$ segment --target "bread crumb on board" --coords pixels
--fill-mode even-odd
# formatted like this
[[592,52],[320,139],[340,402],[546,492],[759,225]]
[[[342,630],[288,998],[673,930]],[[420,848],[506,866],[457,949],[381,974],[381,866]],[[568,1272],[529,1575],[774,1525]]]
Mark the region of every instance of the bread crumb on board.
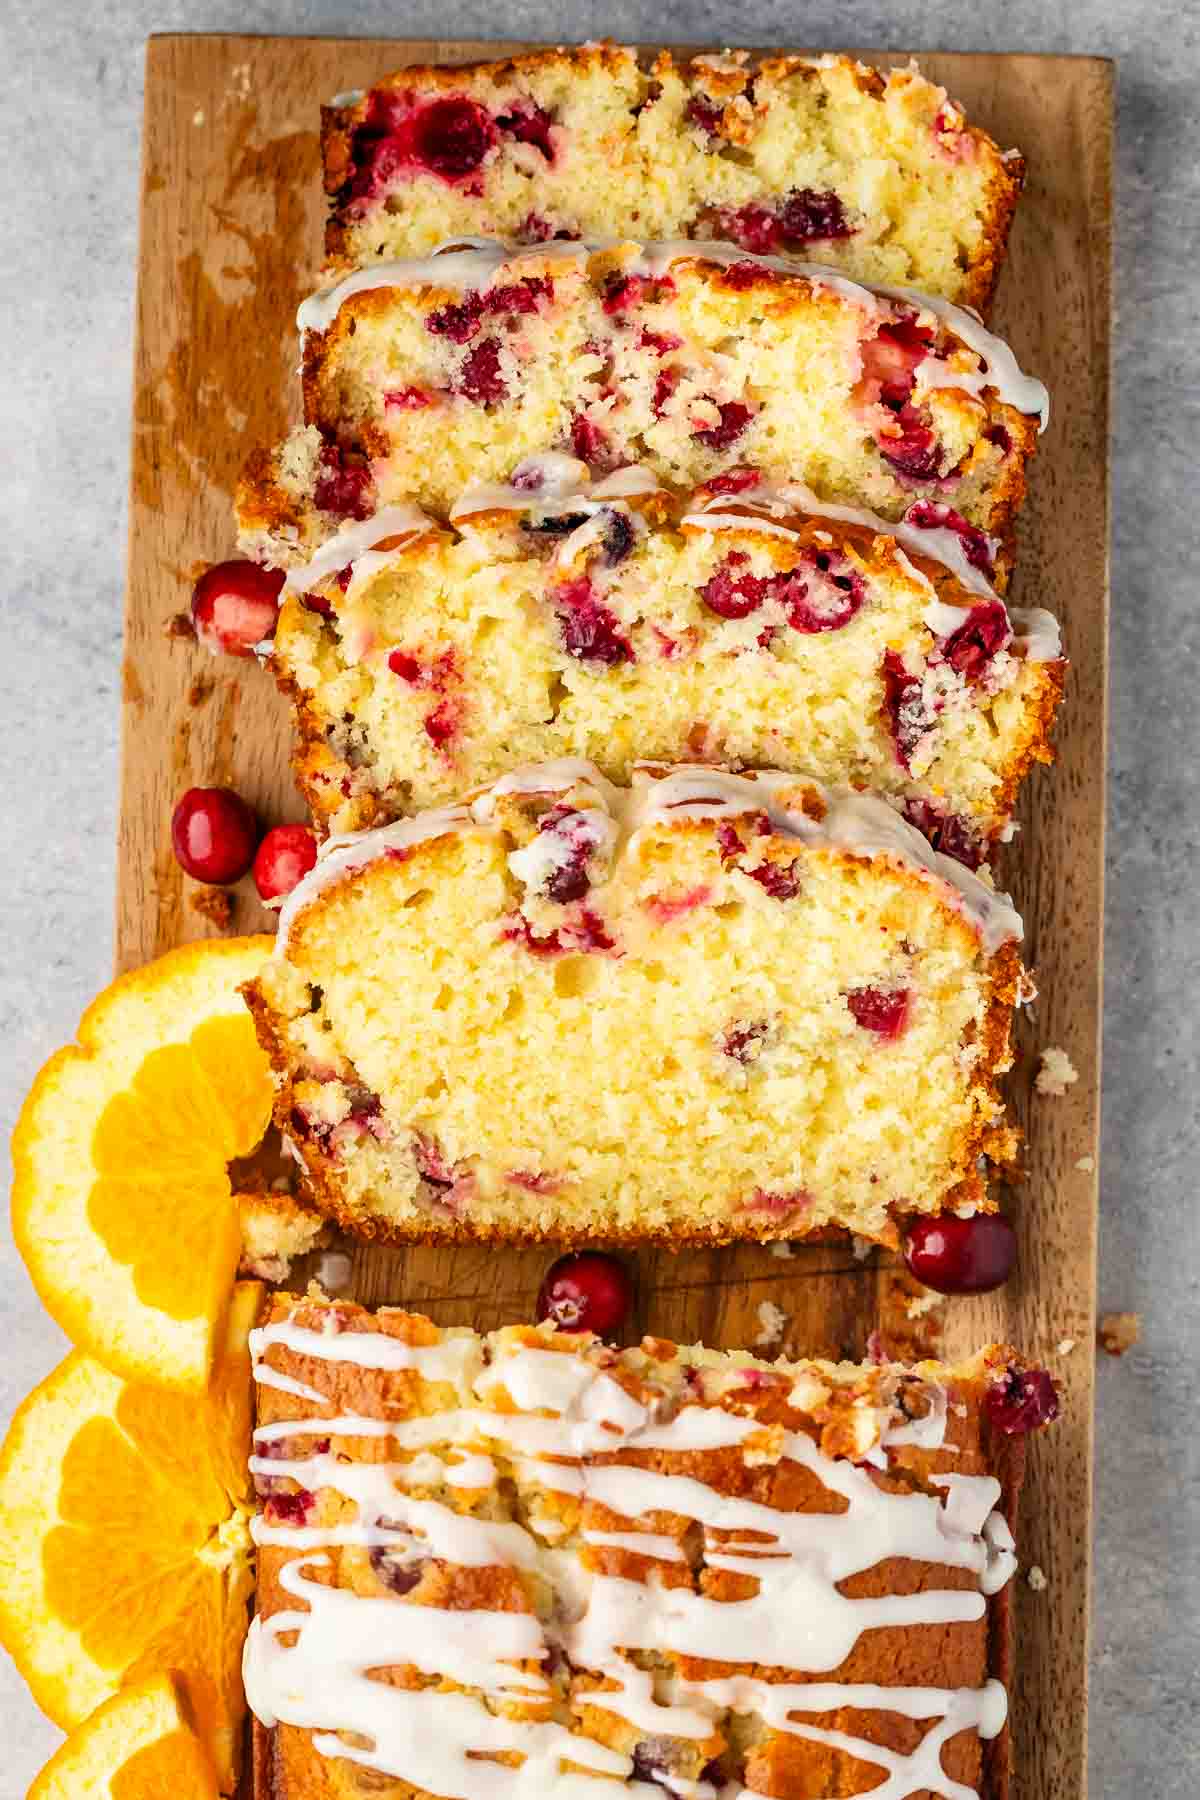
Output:
[[1120,1357],[1140,1341],[1141,1315],[1131,1312],[1118,1312],[1103,1315],[1100,1321],[1098,1335],[1101,1346],[1109,1355]]
[[757,1315],[761,1330],[755,1341],[756,1348],[767,1348],[776,1345],[782,1337],[787,1321],[787,1314],[773,1302],[766,1300],[759,1304]]
[[1039,1067],[1034,1084],[1036,1091],[1042,1095],[1060,1097],[1078,1080],[1078,1073],[1065,1051],[1055,1046],[1048,1046],[1041,1051]]
[[1027,1571],[1026,1580],[1029,1588],[1035,1592],[1042,1592],[1049,1586],[1048,1578],[1039,1565],[1033,1564]]
[[911,1319],[917,1319],[929,1313],[942,1303],[944,1297],[935,1291],[929,1291],[923,1294],[912,1296],[905,1302],[907,1315]]
[[189,903],[192,909],[220,931],[229,931],[233,919],[235,896],[226,889],[214,887],[204,887],[190,896]]
[[1076,1162],[1074,1166],[1077,1171],[1089,1174],[1095,1172],[1096,1166],[1096,1162],[1094,1156],[1086,1155],[1079,1158]]

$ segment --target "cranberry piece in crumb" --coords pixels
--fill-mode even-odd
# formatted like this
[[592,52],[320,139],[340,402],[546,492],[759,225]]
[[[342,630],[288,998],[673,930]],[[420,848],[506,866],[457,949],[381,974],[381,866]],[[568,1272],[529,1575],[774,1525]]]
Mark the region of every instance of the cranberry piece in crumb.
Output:
[[987,428],[984,433],[984,439],[996,447],[1006,456],[1011,453],[1013,447],[1011,433],[1002,425],[994,425]]
[[[770,255],[779,248],[780,236],[778,221],[773,211],[761,204],[751,203],[738,208],[721,208],[717,216],[717,227],[721,236],[755,255]],[[735,264],[726,272],[726,276],[748,265]],[[749,267],[757,278],[758,270],[752,263]]]
[[333,608],[329,599],[318,594],[311,593],[303,596],[301,602],[305,609],[323,618],[328,618],[332,616]]
[[306,1524],[315,1502],[315,1495],[310,1491],[302,1489],[295,1492],[272,1494],[264,1503],[264,1516],[267,1524],[301,1527]]
[[771,584],[773,594],[787,610],[789,626],[804,635],[843,629],[857,614],[865,601],[865,589],[861,577],[845,560],[820,552],[808,558],[808,571],[801,569],[774,577]]
[[767,1035],[769,1027],[766,1021],[754,1021],[732,1026],[720,1040],[720,1047],[723,1054],[745,1065],[754,1060],[758,1048]]
[[525,243],[539,243],[553,240],[564,241],[578,241],[580,236],[579,232],[556,224],[544,215],[535,211],[529,211],[519,229],[518,241]]
[[944,1294],[980,1293],[997,1288],[1008,1278],[1016,1259],[1016,1237],[1009,1220],[998,1214],[980,1213],[965,1219],[952,1214],[922,1218],[911,1225],[904,1246],[904,1258],[911,1273],[924,1285]]
[[500,371],[500,343],[490,336],[477,345],[465,359],[459,372],[457,390],[470,400],[481,405],[495,404],[504,400],[508,393],[507,385]]
[[901,1036],[907,1023],[911,999],[910,991],[906,989],[885,990],[869,987],[851,990],[845,994],[846,1003],[857,1024],[886,1041],[893,1041]]
[[249,658],[258,644],[273,635],[278,615],[279,597],[285,578],[283,571],[269,570],[247,560],[231,560],[212,565],[199,579],[192,594],[191,616],[198,641],[208,650]]
[[1060,1409],[1059,1397],[1051,1376],[1045,1369],[1019,1370],[1011,1366],[1002,1378],[987,1389],[984,1404],[992,1428],[1005,1435],[1019,1435],[1050,1423],[1058,1417]]
[[818,241],[829,241],[846,238],[852,234],[840,197],[833,191],[806,189],[792,189],[778,211],[779,236],[787,245],[798,245]]
[[695,94],[689,99],[685,112],[685,118],[688,123],[696,126],[712,137],[720,136],[724,110],[721,104],[702,94]]
[[253,862],[253,878],[260,897],[265,903],[281,899],[292,891],[315,864],[317,859],[316,836],[310,828],[301,824],[287,824],[271,828],[262,839]]
[[977,682],[984,673],[989,662],[1010,641],[1011,635],[1007,611],[1003,603],[997,600],[973,606],[965,616],[964,623],[947,637],[941,647],[941,654],[944,660],[970,683]]
[[977,870],[985,859],[986,845],[959,816],[938,811],[929,801],[910,796],[905,802],[903,812],[904,818],[923,834],[933,849],[952,858],[972,870]]
[[587,577],[582,576],[559,586],[554,592],[553,602],[558,619],[564,647],[568,653],[582,661],[596,662],[611,667],[633,659],[633,648],[621,634],[617,617],[599,601]]
[[942,449],[922,409],[906,404],[896,412],[895,417],[900,429],[897,435],[882,435],[876,439],[881,456],[899,474],[913,481],[930,481],[939,479],[942,473]]
[[230,788],[190,788],[176,804],[171,821],[172,844],[177,861],[189,876],[206,884],[219,885],[238,881],[250,868],[259,838],[255,814],[245,801]]
[[414,386],[408,386],[386,392],[384,396],[385,412],[391,410],[409,411],[427,408],[435,404],[435,396],[427,390]]
[[606,434],[582,414],[576,414],[571,421],[570,433],[572,446],[577,457],[593,468],[605,469],[610,466],[612,454],[609,440]]
[[614,508],[606,510],[602,540],[604,565],[610,568],[617,566],[627,558],[631,552],[635,541],[634,526],[628,513]]
[[646,298],[655,299],[657,291],[656,285],[646,277],[634,274],[626,275],[613,274],[606,279],[602,303],[604,313],[614,316],[641,304]]
[[339,518],[350,518],[360,521],[370,517],[373,507],[372,495],[373,482],[369,465],[352,460],[335,446],[326,444],[320,452],[321,471],[314,488],[313,501],[317,509],[334,515]]
[[438,175],[451,180],[465,178],[477,170],[496,140],[496,129],[490,116],[481,106],[466,96],[449,96],[433,101],[417,114],[411,125],[414,158]]
[[457,705],[448,699],[441,702],[423,721],[424,729],[433,744],[441,750],[457,733],[459,726],[459,715]]
[[968,563],[990,578],[994,575],[994,561],[988,537],[980,528],[972,525],[956,510],[946,505],[923,499],[914,502],[905,515],[904,524],[923,529],[948,529],[961,538],[964,557]]
[[745,874],[758,883],[770,897],[782,902],[794,898],[800,891],[799,875],[795,864],[783,865],[772,862],[764,862],[754,867],[744,870]]
[[706,491],[713,495],[722,494],[734,495],[760,484],[762,478],[760,470],[749,466],[744,466],[729,470],[708,479],[703,485]]
[[520,143],[533,145],[540,151],[548,163],[553,163],[555,159],[552,136],[553,121],[548,113],[531,100],[522,100],[515,105],[508,114],[496,116],[496,124],[501,132]]
[[599,1336],[610,1334],[619,1327],[632,1307],[633,1297],[632,1285],[626,1268],[618,1259],[605,1253],[588,1251],[569,1254],[556,1261],[546,1274],[538,1296],[536,1316],[539,1321],[550,1319],[557,1328],[575,1332],[591,1332]]
[[423,668],[418,659],[407,652],[397,649],[388,654],[387,663],[389,670],[411,685],[417,685],[421,680]]
[[898,761],[905,770],[909,770],[912,756],[932,722],[925,708],[921,679],[909,674],[898,652],[889,649],[885,654],[883,669],[884,711],[889,723]]
[[372,1569],[378,1580],[396,1595],[402,1597],[412,1591],[421,1581],[427,1558],[420,1558],[414,1561],[401,1560],[386,1547],[375,1545],[368,1550],[369,1558]]
[[861,357],[864,380],[879,386],[878,398],[893,408],[903,407],[912,394],[917,369],[933,347],[933,331],[918,325],[914,316],[907,313],[880,327],[875,335],[861,344]]
[[753,416],[752,410],[741,402],[719,403],[720,421],[719,425],[695,431],[692,435],[695,441],[714,451],[723,451],[743,435]]
[[743,619],[760,607],[766,595],[768,585],[766,579],[749,573],[741,574],[735,572],[750,560],[745,552],[737,551],[730,554],[709,580],[699,591],[705,606],[719,617],[731,620]]
[[680,369],[673,367],[659,369],[651,401],[652,414],[656,418],[662,417],[666,407],[678,384],[680,377]]

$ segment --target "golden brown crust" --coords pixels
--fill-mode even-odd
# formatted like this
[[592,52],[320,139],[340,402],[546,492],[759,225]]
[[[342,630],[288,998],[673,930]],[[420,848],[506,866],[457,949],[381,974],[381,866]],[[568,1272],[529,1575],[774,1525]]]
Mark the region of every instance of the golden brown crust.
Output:
[[[1000,1487],[997,1511],[1015,1528],[1025,1457],[1024,1439],[993,1432],[983,1397],[1000,1374],[1030,1365],[1009,1346],[994,1344],[963,1363],[840,1365],[803,1361],[779,1366],[683,1351],[699,1379],[686,1382],[687,1403],[751,1417],[761,1426],[765,1456],[751,1464],[737,1448],[701,1452],[617,1450],[604,1461],[687,1475],[724,1493],[758,1499],[786,1512],[827,1511],[827,1490],[800,1466],[770,1448],[789,1429],[808,1436],[824,1456],[859,1462],[865,1450],[862,1409],[882,1408],[895,1424],[926,1410],[931,1383],[949,1398],[943,1446],[891,1448],[886,1472],[873,1478],[888,1491],[937,1493],[937,1476],[994,1476]],[[752,1671],[767,1682],[812,1680],[957,1689],[1010,1681],[1012,1669],[1011,1583],[989,1598],[984,1619],[945,1627],[878,1627],[862,1635],[839,1667],[812,1678],[784,1667],[761,1665]],[[258,1389],[259,1423],[311,1418],[316,1441],[323,1419],[356,1414],[397,1421],[454,1406],[454,1397],[436,1401],[418,1374],[404,1370],[382,1372],[311,1357],[276,1342],[266,1354],[272,1368],[325,1396],[319,1409],[268,1386]],[[821,1744],[779,1732],[744,1750],[740,1777],[758,1792],[867,1794],[879,1776],[877,1767],[845,1755],[834,1760]],[[681,1352],[670,1340],[645,1338],[636,1350],[614,1353],[589,1338],[514,1326],[493,1340],[486,1355],[494,1371],[499,1350],[532,1347],[594,1362],[643,1406],[679,1384]],[[314,1754],[304,1730],[286,1726],[272,1733],[255,1730],[255,1800],[332,1800],[346,1792],[331,1762]],[[332,1313],[336,1331],[383,1334],[414,1346],[435,1345],[443,1335],[423,1316],[388,1308],[377,1313],[309,1291],[308,1297],[272,1295],[263,1321],[326,1330]],[[512,1572],[497,1566],[478,1570],[428,1565],[418,1600],[454,1610],[527,1610],[529,1603]],[[1007,1800],[1010,1760],[1007,1727],[989,1743],[965,1732],[951,1739],[942,1756],[946,1774],[979,1790],[981,1800]],[[942,1591],[975,1587],[967,1571],[891,1558],[838,1585],[848,1599],[912,1593],[933,1582]],[[639,1583],[689,1587],[695,1579],[686,1564],[663,1564],[624,1544],[581,1548],[579,1554],[597,1573]],[[810,1717],[810,1722],[906,1753],[916,1747],[923,1729],[895,1713],[846,1711]],[[258,1611],[265,1618],[292,1602],[278,1580],[289,1551],[266,1545],[260,1553]],[[629,1754],[637,1739],[618,1716],[582,1706],[581,1721],[587,1733]],[[678,1674],[699,1682],[741,1672],[745,1666],[679,1654]],[[714,1600],[744,1597],[744,1577],[709,1567],[704,1590]],[[629,1519],[589,1501],[588,1529],[629,1531]],[[359,1439],[338,1439],[339,1454],[374,1461],[382,1450]],[[391,1800],[424,1795],[425,1789],[381,1778],[377,1786]],[[678,1537],[686,1521],[660,1513],[654,1527]],[[575,1670],[575,1702],[582,1702],[595,1677]],[[719,1755],[726,1740],[717,1734],[699,1755]],[[351,1572],[342,1571],[340,1583],[370,1593]],[[411,1676],[391,1669],[386,1679],[408,1687]],[[553,1497],[541,1501],[552,1516],[559,1508]]]

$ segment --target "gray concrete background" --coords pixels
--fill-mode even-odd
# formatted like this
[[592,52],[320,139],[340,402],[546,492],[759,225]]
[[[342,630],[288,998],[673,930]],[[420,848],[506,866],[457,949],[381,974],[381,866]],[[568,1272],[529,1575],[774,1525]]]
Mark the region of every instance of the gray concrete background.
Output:
[[[0,703],[11,766],[0,788],[0,944],[0,1123],[6,1136],[33,1071],[73,1027],[110,968],[119,665],[143,40],[153,30],[229,30],[372,35],[651,39],[1103,54],[1119,58],[1116,511],[1101,1305],[1142,1312],[1142,1346],[1100,1367],[1092,1794],[1122,1800],[1139,1788],[1161,1800],[1192,1800],[1200,1787],[1200,1725],[1197,1718],[1200,1479],[1193,1397],[1200,1326],[1196,1179],[1200,848],[1198,513],[1200,232],[1200,11],[1177,0],[1078,0],[1069,8],[1028,0],[969,10],[913,0],[820,0],[796,10],[769,0],[616,1],[605,9],[552,0],[530,10],[512,0],[415,0],[411,7],[296,0],[99,0],[74,8],[7,0],[0,85],[5,132],[7,277],[0,282],[0,487],[8,525],[0,542]],[[63,1349],[10,1246],[0,1241],[0,1413],[5,1417]],[[0,1798],[16,1800],[58,1739],[0,1657]]]

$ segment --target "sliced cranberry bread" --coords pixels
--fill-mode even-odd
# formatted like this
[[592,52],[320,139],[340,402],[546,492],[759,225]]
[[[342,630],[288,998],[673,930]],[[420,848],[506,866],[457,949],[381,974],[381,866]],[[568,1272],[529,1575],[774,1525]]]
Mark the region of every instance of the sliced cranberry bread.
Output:
[[312,1203],[358,1233],[397,1241],[574,1238],[675,1242],[794,1237],[832,1226],[894,1242],[896,1215],[986,1204],[981,1157],[1004,1164],[1016,1149],[995,1084],[1009,1064],[1012,1007],[1030,992],[1015,949],[1021,924],[1005,895],[931,847],[883,801],[772,772],[741,777],[708,768],[636,772],[632,789],[612,786],[587,762],[521,768],[465,802],[326,845],[322,859],[283,906],[277,954],[245,992],[279,1079],[276,1116],[301,1161]]
[[637,467],[592,483],[585,465],[554,452],[517,467],[511,486],[482,485],[455,502],[448,531],[413,509],[393,509],[342,529],[308,566],[292,570],[275,638],[273,668],[296,705],[298,779],[320,826],[338,832],[365,828],[495,779],[514,762],[583,756],[623,783],[637,760],[702,760],[792,770],[890,795],[938,846],[976,867],[1009,820],[1019,782],[1034,761],[1049,759],[1048,732],[1065,672],[1055,622],[1045,611],[1008,611],[984,574],[995,544],[943,507],[918,501],[902,526],[847,508],[826,509],[802,488],[769,489],[752,470],[736,471],[678,502]]
[[588,1800],[664,1792],[713,1800],[720,1794],[946,1796],[1003,1800],[1009,1768],[1005,1686],[1013,1669],[1010,1597],[1026,1434],[1052,1422],[1060,1403],[1050,1376],[998,1344],[958,1363],[763,1361],[653,1338],[618,1351],[592,1337],[514,1326],[482,1336],[392,1308],[373,1313],[312,1291],[306,1299],[276,1293],[253,1341],[259,1417],[253,1453],[259,1585],[244,1667],[263,1800],[428,1800]]
[[1024,170],[1019,154],[1002,152],[941,89],[912,66],[882,74],[844,56],[751,58],[744,51],[677,62],[665,51],[644,69],[630,49],[594,44],[462,67],[411,66],[323,110],[323,175],[332,204],[326,247],[332,268],[425,253],[450,238],[481,235],[518,243],[615,236],[728,239],[751,251],[809,255],[865,279],[914,286],[986,311],[998,275]]
[[260,560],[285,562],[320,545],[340,524],[397,501],[415,501],[441,513],[476,480],[506,479],[520,460],[551,447],[571,450],[600,473],[641,459],[659,479],[688,489],[737,464],[755,467],[773,479],[803,480],[826,500],[862,505],[896,519],[920,496],[949,506],[998,541],[1001,567],[1011,559],[1012,526],[1046,401],[1045,389],[1020,372],[1010,350],[964,311],[910,292],[870,290],[822,269],[715,245],[621,245],[602,250],[562,244],[511,253],[498,245],[451,250],[421,262],[378,264],[351,275],[302,306],[305,424],[281,449],[252,456],[238,496],[243,546]]

